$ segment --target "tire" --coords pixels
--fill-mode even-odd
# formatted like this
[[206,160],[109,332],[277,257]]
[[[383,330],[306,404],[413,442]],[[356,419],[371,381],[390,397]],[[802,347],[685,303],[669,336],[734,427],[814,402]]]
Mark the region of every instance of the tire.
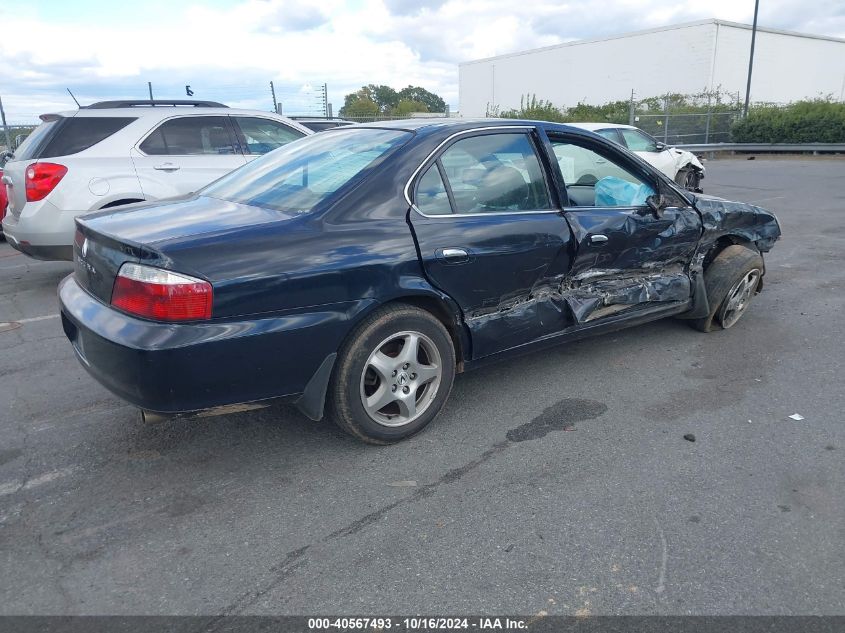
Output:
[[[430,313],[409,305],[396,304],[380,308],[358,325],[340,350],[329,388],[327,405],[329,415],[342,430],[367,443],[384,445],[394,443],[417,433],[434,419],[447,399],[454,380],[456,361],[452,340],[444,325]],[[414,345],[417,351],[415,355],[409,345]]]
[[730,245],[720,252],[705,271],[704,278],[708,301],[711,310],[709,316],[699,319],[690,320],[689,324],[700,331],[708,332],[718,329],[726,329],[734,325],[745,312],[752,298],[761,289],[764,264],[762,255],[755,249],[740,245]]
[[701,193],[702,191],[700,187],[701,176],[699,170],[688,166],[679,170],[676,174],[674,180],[676,184],[688,191]]

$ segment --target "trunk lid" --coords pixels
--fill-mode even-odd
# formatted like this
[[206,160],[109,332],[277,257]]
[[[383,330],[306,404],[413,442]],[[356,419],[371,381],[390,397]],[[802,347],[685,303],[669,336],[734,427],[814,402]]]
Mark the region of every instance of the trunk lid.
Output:
[[[209,249],[214,249],[225,259],[221,249],[235,233],[252,230],[257,225],[275,223],[293,217],[277,211],[204,197],[194,197],[154,203],[139,203],[85,215],[77,219],[77,230],[74,246],[75,276],[80,286],[105,303],[110,303],[115,277],[124,262],[142,263],[205,278],[215,283],[215,274],[208,271]],[[198,251],[206,265],[197,271],[191,254]],[[234,264],[219,262],[228,270]]]
[[279,211],[200,196],[193,196],[152,203],[138,203],[85,215],[84,222],[94,230],[130,243],[156,245],[181,241],[186,238],[194,239],[201,236],[213,236],[242,230],[249,227],[277,222],[295,217]]
[[126,262],[138,262],[143,258],[148,258],[151,254],[142,247],[123,243],[111,237],[98,232],[78,221],[74,244],[74,276],[81,287],[106,304],[110,303],[115,278],[122,264]]

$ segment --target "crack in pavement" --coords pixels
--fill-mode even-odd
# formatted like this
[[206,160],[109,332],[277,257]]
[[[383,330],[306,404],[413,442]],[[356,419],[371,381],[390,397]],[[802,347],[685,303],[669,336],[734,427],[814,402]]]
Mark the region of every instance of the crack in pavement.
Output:
[[218,630],[224,624],[221,617],[243,612],[263,598],[266,594],[283,583],[309,562],[306,555],[312,548],[355,534],[379,521],[396,508],[413,504],[433,495],[440,486],[456,483],[469,473],[509,448],[521,442],[534,439],[540,439],[551,432],[564,430],[571,423],[599,417],[608,409],[603,403],[581,399],[564,399],[547,408],[532,420],[507,432],[506,439],[495,444],[480,455],[462,466],[448,470],[435,481],[417,488],[412,494],[392,502],[332,532],[318,541],[287,552],[279,563],[270,568],[273,577],[258,589],[244,593],[222,610],[221,616],[199,630],[208,633]]

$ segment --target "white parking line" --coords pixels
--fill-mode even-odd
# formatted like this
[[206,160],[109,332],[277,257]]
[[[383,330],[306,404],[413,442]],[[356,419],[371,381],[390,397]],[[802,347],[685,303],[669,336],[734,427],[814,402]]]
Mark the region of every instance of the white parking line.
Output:
[[45,315],[36,317],[26,318],[18,320],[19,323],[24,323],[35,322],[55,318],[59,318],[61,314],[52,314],[50,315]]
[[53,314],[49,315],[46,315],[21,319],[11,322],[0,322],[0,332],[12,329],[22,324],[35,322],[58,318],[61,316],[58,314]]
[[48,472],[29,479],[24,482],[19,481],[13,481],[0,483],[0,496],[4,496],[15,493],[21,490],[28,490],[56,480],[71,474],[78,469],[74,467],[70,467]]

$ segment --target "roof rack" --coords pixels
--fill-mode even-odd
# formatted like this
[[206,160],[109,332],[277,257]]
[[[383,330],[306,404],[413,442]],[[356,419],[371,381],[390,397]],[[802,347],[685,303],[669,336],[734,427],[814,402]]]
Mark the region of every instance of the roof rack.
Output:
[[186,100],[114,100],[98,102],[82,107],[86,109],[101,109],[124,108],[144,106],[181,106],[204,107],[219,107],[226,108],[227,106],[221,103],[210,101]]

